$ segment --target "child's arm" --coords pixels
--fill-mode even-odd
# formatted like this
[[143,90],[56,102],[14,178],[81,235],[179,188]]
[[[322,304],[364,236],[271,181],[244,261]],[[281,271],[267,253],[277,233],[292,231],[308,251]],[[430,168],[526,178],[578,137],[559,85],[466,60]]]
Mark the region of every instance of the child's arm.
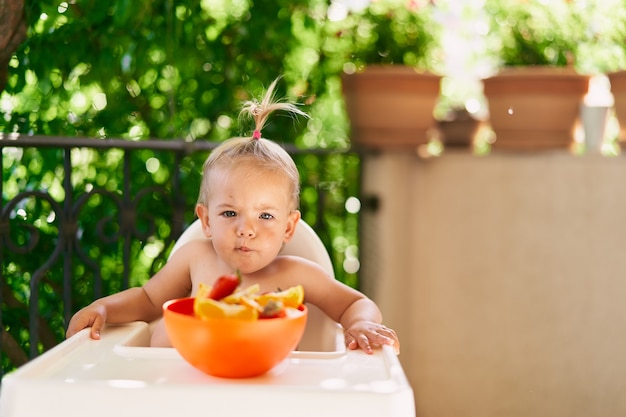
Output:
[[161,306],[154,306],[150,299],[142,287],[137,287],[128,289],[123,291],[97,300],[77,312],[71,319],[66,333],[66,337],[70,337],[84,328],[91,327],[91,332],[90,334],[93,339],[99,339],[101,330],[105,323],[123,323],[138,320],[151,321],[159,317],[161,313]]
[[162,304],[169,299],[185,296],[191,291],[191,285],[189,267],[191,260],[200,258],[197,253],[205,248],[196,244],[188,244],[182,248],[166,263],[164,267],[141,287],[130,288],[121,292],[99,299],[77,312],[71,319],[65,337],[70,337],[84,328],[91,327],[91,338],[99,339],[101,330],[105,323],[124,323],[134,321],[152,321],[162,316]]
[[399,353],[399,341],[396,333],[382,324],[382,315],[377,305],[362,293],[336,280],[325,272],[319,265],[305,260],[292,257],[282,257],[279,261],[284,269],[284,276],[292,281],[283,283],[279,287],[286,287],[290,285],[303,284],[305,291],[305,300],[319,307],[331,318],[341,324],[344,329],[347,347],[351,349],[361,348],[367,353],[372,353],[374,347],[385,345],[393,346],[396,352]]

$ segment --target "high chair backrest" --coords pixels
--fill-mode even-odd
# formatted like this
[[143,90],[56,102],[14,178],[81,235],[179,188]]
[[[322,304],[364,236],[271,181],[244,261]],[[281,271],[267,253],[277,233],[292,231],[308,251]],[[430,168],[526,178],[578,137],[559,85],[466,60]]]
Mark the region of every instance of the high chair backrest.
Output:
[[[290,241],[285,244],[279,254],[298,256],[319,264],[330,276],[334,278],[334,271],[330,257],[322,241],[313,229],[304,220],[299,220],[294,235]],[[299,350],[314,351],[334,351],[338,348],[336,338],[338,325],[316,306],[307,304],[309,311],[306,330],[298,348]],[[201,222],[198,218],[183,233],[176,242],[169,256],[185,244],[195,239],[209,239],[203,234]]]

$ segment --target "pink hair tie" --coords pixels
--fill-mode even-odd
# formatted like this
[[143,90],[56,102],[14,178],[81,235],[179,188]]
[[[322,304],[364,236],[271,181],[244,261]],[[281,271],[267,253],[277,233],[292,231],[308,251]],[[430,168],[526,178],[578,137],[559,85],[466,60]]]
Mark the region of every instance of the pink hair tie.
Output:
[[261,138],[261,132],[258,130],[254,130],[253,135],[253,139],[256,139],[257,140]]

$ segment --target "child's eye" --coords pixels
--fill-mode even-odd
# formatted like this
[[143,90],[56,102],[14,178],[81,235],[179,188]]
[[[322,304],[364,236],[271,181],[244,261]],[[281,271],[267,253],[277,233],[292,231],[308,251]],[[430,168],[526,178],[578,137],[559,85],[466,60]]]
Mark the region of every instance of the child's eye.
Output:
[[261,219],[267,219],[267,220],[275,218],[274,217],[274,216],[268,213],[262,213],[260,216]]
[[233,211],[229,210],[222,212],[222,216],[227,217],[235,217],[236,215],[237,214]]

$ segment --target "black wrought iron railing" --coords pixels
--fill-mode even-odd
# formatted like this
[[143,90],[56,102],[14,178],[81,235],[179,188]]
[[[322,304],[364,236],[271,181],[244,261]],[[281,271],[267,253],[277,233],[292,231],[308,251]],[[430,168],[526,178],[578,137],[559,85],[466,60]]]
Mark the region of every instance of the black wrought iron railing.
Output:
[[[175,240],[194,219],[193,211],[199,188],[202,164],[216,143],[178,140],[129,140],[7,135],[0,133],[0,149],[2,153],[0,224],[0,299],[2,307],[0,313],[2,374],[21,365],[63,340],[65,327],[74,312],[95,299],[144,282],[162,266]],[[356,287],[356,271],[347,272],[342,267],[346,254],[358,247],[358,214],[345,211],[345,202],[350,197],[358,197],[360,189],[360,156],[353,152],[299,149],[294,146],[287,146],[301,171],[302,181],[301,211],[305,220],[314,227],[328,248],[334,262],[338,279]]]

